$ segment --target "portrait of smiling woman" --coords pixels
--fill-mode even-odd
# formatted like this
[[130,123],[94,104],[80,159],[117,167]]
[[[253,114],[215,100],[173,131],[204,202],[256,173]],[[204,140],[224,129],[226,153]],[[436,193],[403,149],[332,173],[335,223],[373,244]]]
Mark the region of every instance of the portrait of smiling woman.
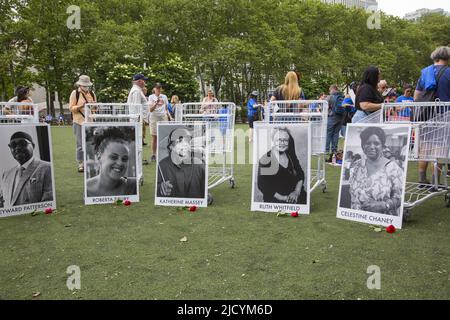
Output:
[[135,159],[135,151],[133,151],[134,137],[129,131],[133,128],[123,127],[92,127],[87,130],[91,130],[91,134],[88,138],[91,142],[91,149],[86,151],[91,155],[91,160],[86,161],[93,165],[94,170],[87,170],[87,179],[86,183],[87,195],[89,197],[118,196],[133,195],[137,194],[137,187],[136,170],[135,163],[131,160]]
[[401,149],[406,140],[404,138],[392,135],[389,137],[392,141],[397,140],[401,142],[396,145],[392,146],[387,145],[388,136],[383,128],[371,126],[363,129],[359,136],[362,152],[362,158],[352,162],[350,166],[349,191],[350,195],[350,209],[358,210],[396,216],[399,216],[403,196],[404,178],[404,171],[393,157],[388,157],[385,151],[394,148]]

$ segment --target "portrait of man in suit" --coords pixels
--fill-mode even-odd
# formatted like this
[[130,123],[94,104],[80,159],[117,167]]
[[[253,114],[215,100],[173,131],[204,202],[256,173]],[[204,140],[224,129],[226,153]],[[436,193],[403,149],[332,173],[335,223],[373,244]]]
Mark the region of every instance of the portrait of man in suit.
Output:
[[12,156],[17,161],[17,165],[9,169],[5,170],[1,177],[0,192],[0,208],[5,208],[29,204],[44,202],[53,200],[53,193],[51,163],[35,158],[34,153],[35,145],[31,136],[25,132],[18,131],[13,134],[8,145]]

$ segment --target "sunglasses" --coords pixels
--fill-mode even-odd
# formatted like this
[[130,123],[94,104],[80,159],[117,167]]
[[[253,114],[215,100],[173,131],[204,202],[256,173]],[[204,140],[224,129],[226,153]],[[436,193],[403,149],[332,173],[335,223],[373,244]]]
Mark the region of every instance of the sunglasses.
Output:
[[12,149],[19,148],[23,148],[27,146],[27,145],[32,143],[27,140],[22,140],[14,142],[13,142],[7,145]]

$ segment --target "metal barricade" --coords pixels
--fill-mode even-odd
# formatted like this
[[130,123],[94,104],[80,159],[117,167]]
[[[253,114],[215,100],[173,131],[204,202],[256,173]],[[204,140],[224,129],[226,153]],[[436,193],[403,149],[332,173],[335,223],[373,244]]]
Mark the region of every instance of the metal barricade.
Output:
[[13,124],[15,123],[20,124],[35,123],[39,123],[39,109],[37,104],[29,103],[30,102],[22,103],[0,102],[0,123],[5,124]]
[[[231,188],[235,188],[234,169],[233,165],[234,161],[234,133],[236,105],[230,102],[208,102],[206,103],[183,103],[181,107],[176,109],[175,121],[183,123],[188,122],[207,122],[209,126],[209,138],[208,145],[209,149],[208,178],[208,190],[213,188],[229,180]],[[208,205],[212,204],[213,198],[209,192],[208,197]]]
[[143,137],[143,113],[142,106],[138,105],[122,103],[93,103],[85,105],[85,116],[86,122],[96,122],[109,123],[112,125],[119,122],[124,122],[139,123],[137,132],[138,140],[136,142],[138,153],[138,161],[137,174],[139,181],[142,187],[144,181],[143,170],[143,147],[142,143]]
[[450,160],[450,102],[444,102],[436,101],[434,102],[417,103],[413,102],[391,103],[383,104],[381,110],[373,113],[368,117],[363,119],[358,123],[378,123],[393,124],[406,123],[411,125],[411,138],[409,144],[409,161],[424,161],[433,163],[433,179],[430,183],[406,182],[404,209],[404,220],[407,221],[411,215],[411,210],[430,199],[439,196],[443,196],[448,207],[450,207],[450,190],[448,182],[449,177],[448,172]]
[[[312,161],[310,191],[311,192],[321,186],[324,193],[327,189],[325,161],[326,153],[325,147],[326,143],[328,112],[328,102],[324,100],[297,100],[295,101],[271,101],[265,108],[264,122],[273,123],[311,123],[311,157],[318,161]],[[314,167],[314,162],[317,165]]]

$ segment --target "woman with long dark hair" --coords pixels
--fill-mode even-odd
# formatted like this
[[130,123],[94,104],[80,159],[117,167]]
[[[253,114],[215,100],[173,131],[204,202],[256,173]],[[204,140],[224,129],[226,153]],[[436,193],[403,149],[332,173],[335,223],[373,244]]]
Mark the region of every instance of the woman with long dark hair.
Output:
[[352,122],[355,123],[359,122],[365,118],[372,113],[380,109],[384,100],[383,96],[379,93],[378,88],[378,84],[381,77],[381,73],[379,68],[375,66],[369,66],[363,74],[362,80],[360,85],[356,93],[356,97],[355,106],[357,110],[355,114],[352,119]]
[[304,188],[304,184],[305,176],[296,153],[294,140],[291,134],[287,128],[278,128],[273,131],[272,138],[272,148],[267,153],[263,155],[259,161],[258,170],[258,187],[263,195],[264,202],[269,203],[279,203],[306,204],[307,198]]

